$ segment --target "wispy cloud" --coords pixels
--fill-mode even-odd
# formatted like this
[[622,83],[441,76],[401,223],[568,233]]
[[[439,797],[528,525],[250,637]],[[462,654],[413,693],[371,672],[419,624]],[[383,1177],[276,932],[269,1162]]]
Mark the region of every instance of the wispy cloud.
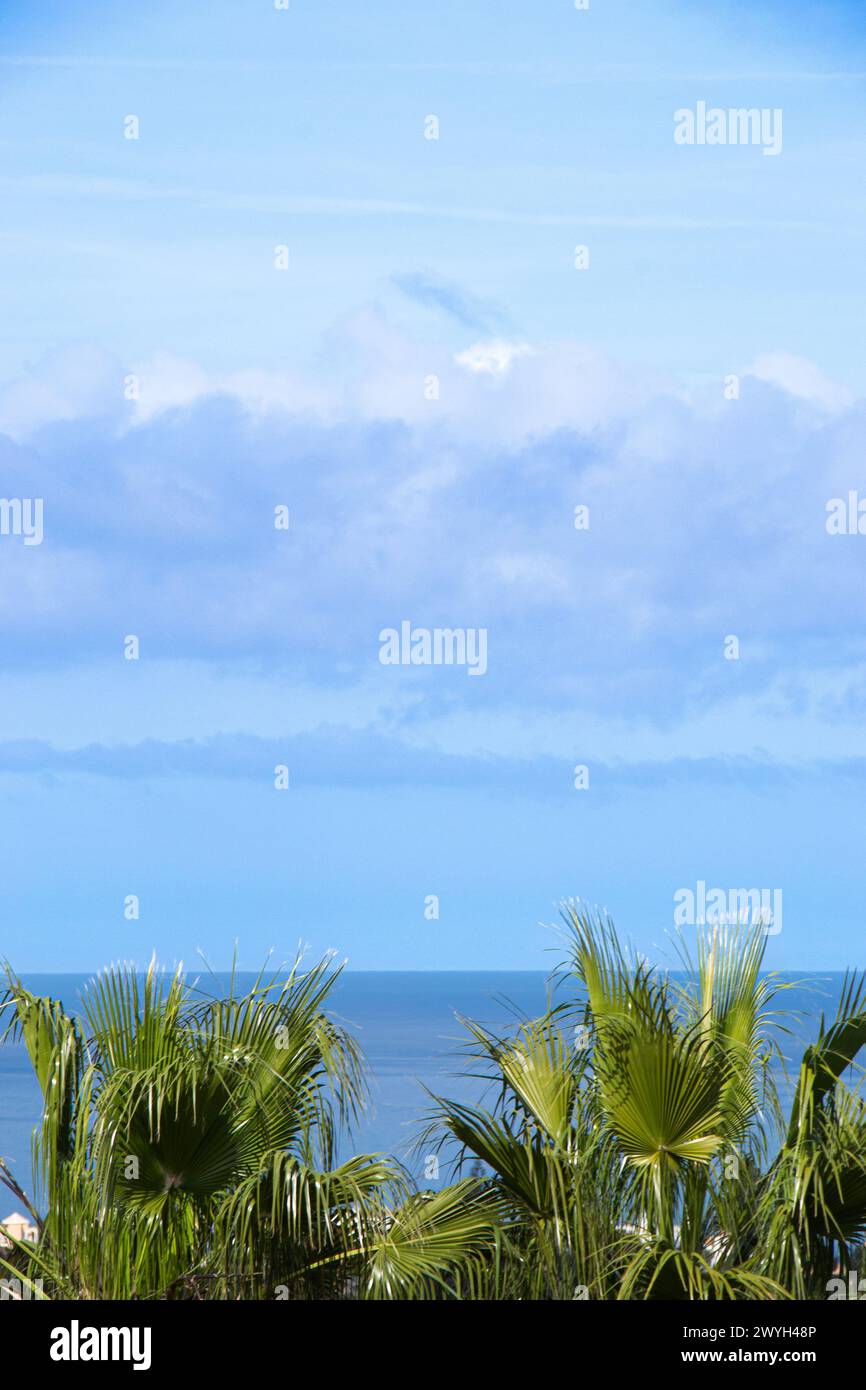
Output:
[[[264,738],[241,733],[172,742],[150,739],[131,744],[91,744],[78,748],[58,748],[43,740],[0,741],[0,774],[80,775],[123,780],[158,779],[168,777],[253,780],[265,786],[273,781],[277,767],[287,767],[290,787],[378,787],[397,786],[469,789],[473,792],[566,801],[574,797],[572,761],[565,757],[538,756],[533,758],[459,755],[409,744],[399,737],[375,731],[323,726],[306,734]],[[852,786],[866,785],[866,756],[842,760],[803,759],[786,763],[764,757],[744,756],[592,761],[592,798],[602,801],[630,790],[685,787],[734,788],[768,792],[816,781],[841,780]]]
[[658,71],[613,64],[589,66],[543,61],[514,61],[473,59],[408,62],[382,61],[297,61],[204,57],[189,58],[133,57],[123,54],[70,53],[64,54],[0,53],[0,67],[67,70],[122,70],[238,73],[337,72],[412,74],[435,73],[494,78],[512,76],[559,83],[616,85],[621,84],[647,85],[692,82],[733,82],[764,81],[813,83],[866,80],[866,71],[859,69],[753,69]]
[[[576,209],[572,211],[464,206],[404,199],[311,195],[289,195],[206,188],[108,176],[82,176],[49,173],[38,175],[0,176],[0,191],[11,198],[21,194],[61,198],[77,197],[122,202],[186,203],[232,211],[280,212],[299,217],[402,217],[521,226],[577,229],[642,230],[668,232],[716,231],[723,232],[769,229],[784,231],[819,231],[860,235],[859,222],[826,222],[814,219],[691,216],[680,214],[624,214]],[[437,287],[437,277],[420,271],[418,285],[412,286],[413,275],[393,277],[395,285],[406,293],[427,294],[430,303]],[[448,281],[438,283],[448,294]]]
[[479,297],[464,287],[431,271],[427,270],[397,274],[391,277],[391,283],[408,298],[425,307],[438,309],[462,326],[482,332],[487,332],[501,325],[505,316],[499,307]]

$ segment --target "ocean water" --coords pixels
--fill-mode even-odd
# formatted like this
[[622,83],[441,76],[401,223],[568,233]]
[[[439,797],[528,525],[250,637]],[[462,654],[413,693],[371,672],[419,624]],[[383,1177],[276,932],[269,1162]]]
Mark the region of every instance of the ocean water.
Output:
[[[342,1157],[354,1152],[385,1152],[399,1158],[419,1180],[423,1175],[425,1152],[415,1150],[431,1101],[427,1091],[467,1102],[483,1097],[484,1083],[467,1073],[466,1034],[457,1016],[471,1018],[503,1032],[514,1027],[516,1019],[544,1012],[549,992],[548,977],[544,972],[484,972],[344,972],[331,995],[329,1012],[356,1036],[367,1060],[371,1093],[369,1113],[341,1145]],[[39,1090],[22,1044],[0,1046],[0,1152],[25,1189],[31,1191],[30,1139],[41,1110]],[[806,1042],[816,1037],[821,1010],[832,1018],[843,986],[841,974],[818,973],[785,977],[790,986],[772,1007],[785,1012],[775,1031],[785,1056],[796,1062]],[[87,975],[26,975],[23,981],[30,990],[60,999],[68,1011],[76,1011]],[[218,992],[227,977],[202,977],[200,987],[210,993]],[[784,1099],[793,1091],[778,1067],[777,1078]],[[561,987],[553,997],[559,1003],[566,997]],[[252,975],[238,977],[240,984],[252,983]]]

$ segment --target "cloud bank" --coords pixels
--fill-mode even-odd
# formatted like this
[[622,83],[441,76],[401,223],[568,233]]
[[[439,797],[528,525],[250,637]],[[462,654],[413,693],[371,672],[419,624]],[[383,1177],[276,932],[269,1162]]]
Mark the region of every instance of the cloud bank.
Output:
[[[866,485],[861,454],[865,408],[808,362],[772,352],[740,374],[737,399],[725,399],[724,382],[696,392],[608,361],[581,343],[472,343],[453,355],[406,342],[378,311],[370,309],[341,324],[327,345],[334,368],[311,383],[273,371],[213,377],[194,365],[160,358],[132,370],[91,349],[68,350],[0,391],[0,451],[5,497],[44,498],[45,542],[26,548],[14,534],[0,537],[0,605],[9,667],[82,662],[119,654],[125,635],[138,636],[143,659],[257,662],[260,669],[334,690],[373,679],[414,722],[459,711],[482,722],[498,708],[530,721],[551,711],[669,723],[731,701],[768,696],[802,714],[806,673],[838,677],[837,710],[862,704],[862,536],[827,534],[827,502]],[[468,690],[464,672],[441,668],[381,668],[378,634],[406,620],[428,627],[487,628],[489,671]],[[725,642],[739,640],[739,661],[725,660]],[[825,691],[814,717],[831,718]]]

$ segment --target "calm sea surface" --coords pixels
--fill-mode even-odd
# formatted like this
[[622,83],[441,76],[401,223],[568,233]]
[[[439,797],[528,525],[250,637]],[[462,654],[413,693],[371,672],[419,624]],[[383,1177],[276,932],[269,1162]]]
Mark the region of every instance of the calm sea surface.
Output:
[[[430,1102],[424,1088],[461,1100],[479,1099],[484,1085],[464,1072],[467,1064],[461,1050],[467,1039],[456,1014],[505,1030],[514,1026],[516,1016],[533,1016],[545,1010],[548,978],[543,972],[345,972],[331,995],[331,1015],[350,1029],[361,1044],[369,1066],[371,1089],[370,1112],[351,1138],[342,1144],[342,1153],[380,1151],[398,1156],[420,1179],[424,1156],[412,1152]],[[22,1044],[0,1046],[0,1152],[26,1189],[30,1189],[30,1135],[40,1115],[40,1094]],[[786,1012],[784,1023],[794,1036],[778,1035],[785,1056],[797,1059],[805,1042],[816,1036],[821,1010],[832,1018],[841,992],[842,975],[816,972],[812,975],[785,976],[792,985],[772,1007]],[[32,991],[61,999],[68,1011],[76,1011],[87,975],[25,975],[23,982]],[[211,994],[220,991],[227,976],[202,976],[199,987]],[[239,984],[252,983],[254,976],[238,976]],[[567,997],[560,988],[554,997],[558,1003]],[[790,1094],[780,1075],[781,1090]],[[6,1201],[0,1188],[0,1207]]]

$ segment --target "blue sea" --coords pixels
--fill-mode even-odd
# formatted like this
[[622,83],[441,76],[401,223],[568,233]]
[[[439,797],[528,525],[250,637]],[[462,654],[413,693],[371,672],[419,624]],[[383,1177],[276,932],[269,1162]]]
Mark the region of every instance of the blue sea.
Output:
[[[482,1098],[485,1084],[467,1073],[466,1034],[457,1015],[468,1017],[501,1031],[513,1029],[517,1019],[543,1013],[549,993],[548,976],[542,972],[344,972],[331,995],[331,1015],[355,1034],[368,1062],[371,1096],[369,1112],[342,1146],[342,1157],[351,1152],[386,1152],[400,1159],[420,1180],[426,1155],[414,1148],[431,1104],[427,1091],[466,1101]],[[41,1111],[39,1091],[22,1044],[0,1046],[0,1153],[26,1190],[30,1190],[30,1137]],[[821,1010],[833,1017],[841,991],[843,975],[816,971],[813,975],[785,976],[792,986],[772,1005],[786,1014],[777,1036],[785,1056],[797,1061],[806,1042],[816,1037]],[[60,999],[68,1011],[75,1012],[88,975],[24,975],[23,982],[32,991]],[[219,991],[227,977],[203,976],[199,986],[211,994]],[[791,1096],[780,1067],[777,1076],[783,1096]],[[240,975],[238,985],[251,984],[255,977]],[[554,997],[558,1003],[566,997],[561,988]]]

